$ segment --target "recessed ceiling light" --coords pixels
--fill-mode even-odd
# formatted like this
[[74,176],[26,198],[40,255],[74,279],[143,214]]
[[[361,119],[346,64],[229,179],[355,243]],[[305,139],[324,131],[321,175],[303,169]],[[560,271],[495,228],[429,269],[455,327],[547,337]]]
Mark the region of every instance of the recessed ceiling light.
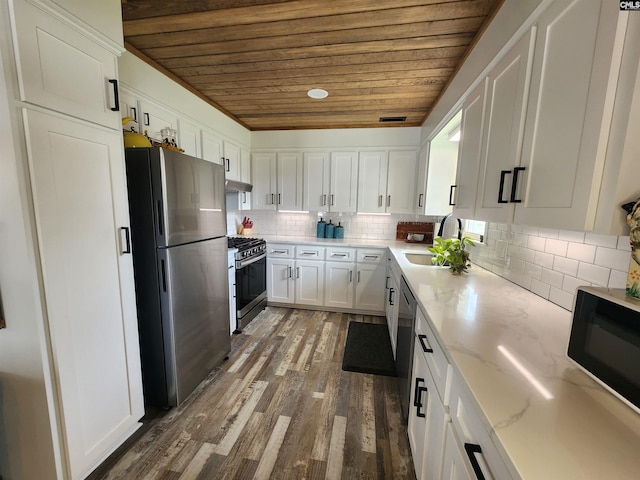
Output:
[[328,96],[328,92],[326,90],[318,88],[315,88],[308,91],[307,94],[310,98],[317,99],[322,99],[327,97]]

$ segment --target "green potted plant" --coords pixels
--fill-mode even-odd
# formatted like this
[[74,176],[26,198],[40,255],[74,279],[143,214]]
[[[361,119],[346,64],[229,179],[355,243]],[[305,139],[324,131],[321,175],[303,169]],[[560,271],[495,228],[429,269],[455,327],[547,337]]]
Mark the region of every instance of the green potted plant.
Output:
[[428,249],[433,254],[432,263],[442,266],[448,265],[453,274],[457,274],[466,273],[470,266],[469,253],[465,248],[467,244],[475,247],[475,243],[468,237],[462,237],[462,239],[454,238],[444,239],[437,236],[434,240],[434,245]]

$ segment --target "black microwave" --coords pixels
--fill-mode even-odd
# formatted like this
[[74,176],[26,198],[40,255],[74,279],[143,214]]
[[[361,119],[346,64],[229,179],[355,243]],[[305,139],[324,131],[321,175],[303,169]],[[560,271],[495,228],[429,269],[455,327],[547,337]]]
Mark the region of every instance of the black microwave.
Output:
[[575,363],[596,380],[640,414],[640,301],[626,297],[624,289],[611,289],[591,287],[579,287],[576,293],[573,314],[573,320],[568,349],[568,355]]

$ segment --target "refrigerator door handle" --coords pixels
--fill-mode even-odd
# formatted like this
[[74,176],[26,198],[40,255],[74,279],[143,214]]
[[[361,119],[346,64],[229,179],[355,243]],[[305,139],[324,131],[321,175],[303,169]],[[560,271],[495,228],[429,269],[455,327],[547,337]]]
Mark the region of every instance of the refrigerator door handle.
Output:
[[161,273],[160,271],[161,277],[161,283],[163,292],[167,293],[167,278],[166,271],[165,260],[161,260]]
[[162,200],[158,200],[157,203],[157,216],[158,234],[160,235],[164,235],[163,213],[162,210]]

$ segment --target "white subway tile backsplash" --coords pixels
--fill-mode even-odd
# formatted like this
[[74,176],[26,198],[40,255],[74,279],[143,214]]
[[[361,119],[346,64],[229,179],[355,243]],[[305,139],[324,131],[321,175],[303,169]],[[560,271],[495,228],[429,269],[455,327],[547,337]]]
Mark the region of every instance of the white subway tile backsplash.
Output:
[[585,280],[574,277],[565,274],[563,281],[562,290],[571,294],[575,294],[575,292],[578,286],[588,286],[592,284]]
[[613,269],[623,271],[627,269],[629,265],[630,253],[626,251],[602,247],[597,247],[594,264]]
[[587,232],[585,235],[585,243],[593,245],[606,247],[613,248],[617,247],[618,240],[617,236],[595,234]]
[[577,276],[582,279],[586,280],[595,284],[599,286],[608,286],[609,278],[611,270],[608,268],[581,262],[578,271]]
[[543,268],[542,272],[541,281],[553,287],[560,289],[562,286],[564,275],[561,273],[545,268]]
[[559,232],[558,239],[567,241],[572,242],[580,243],[584,243],[585,239],[585,232],[569,231],[560,230]]
[[567,249],[568,243],[567,241],[559,240],[548,238],[545,245],[545,252],[550,254],[562,256],[567,256]]
[[559,231],[557,230],[540,228],[539,231],[538,235],[545,238],[553,239],[557,239],[559,235]]
[[542,252],[535,252],[534,259],[535,263],[545,268],[552,269],[553,267],[554,256],[550,254]]
[[527,247],[538,251],[544,251],[545,249],[546,240],[545,238],[532,235],[529,235],[527,242]]
[[567,257],[573,259],[589,263],[594,263],[595,255],[597,247],[593,245],[588,245],[583,243],[569,242],[567,250]]
[[607,286],[609,288],[626,288],[626,284],[628,272],[624,272],[616,270],[612,270],[609,278],[609,282]]
[[526,262],[525,264],[525,268],[524,273],[529,276],[533,279],[540,280],[542,276],[542,272],[543,268],[542,266],[531,263]]
[[619,236],[618,239],[617,245],[617,249],[628,251],[632,250],[631,249],[631,248],[629,240],[629,236]]
[[553,270],[569,275],[574,276],[578,273],[579,262],[576,260],[565,258],[566,257],[555,256],[554,261]]
[[567,310],[571,310],[573,306],[574,295],[568,293],[555,287],[551,287],[549,296],[549,300]]
[[522,233],[527,235],[531,235],[538,236],[539,232],[539,228],[535,227],[527,226],[522,226]]
[[531,291],[536,294],[546,299],[550,298],[549,297],[550,291],[551,286],[536,279],[532,279],[531,286]]

